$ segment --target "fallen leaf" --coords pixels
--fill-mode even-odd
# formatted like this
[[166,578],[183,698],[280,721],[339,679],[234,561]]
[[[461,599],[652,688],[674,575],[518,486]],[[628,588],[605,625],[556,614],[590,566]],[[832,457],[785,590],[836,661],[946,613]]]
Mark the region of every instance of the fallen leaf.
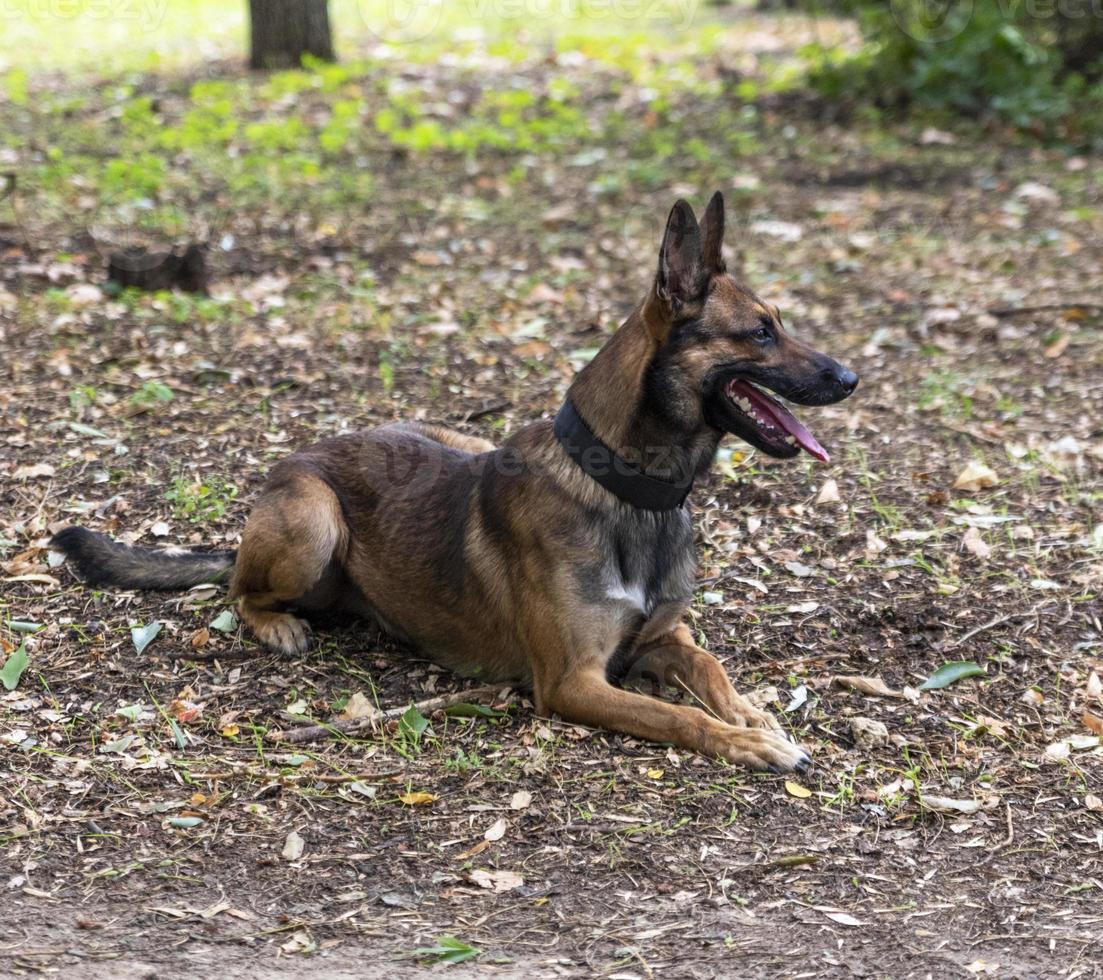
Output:
[[971,799],[967,800],[951,798],[933,795],[919,794],[918,798],[921,805],[926,808],[938,812],[952,812],[970,814],[978,812],[982,806],[981,801]]
[[338,718],[345,720],[353,720],[363,718],[375,718],[379,716],[380,712],[374,703],[360,691],[356,691],[349,698]]
[[230,609],[226,609],[209,624],[211,629],[214,629],[224,633],[231,633],[237,629],[237,620],[234,614]]
[[1044,348],[1043,353],[1046,358],[1053,359],[1059,358],[1067,349],[1072,335],[1066,332],[1062,332],[1047,346]]
[[524,884],[523,877],[515,872],[503,870],[488,871],[481,869],[475,869],[470,874],[471,881],[483,888],[497,892],[505,892],[519,887]]
[[983,676],[987,673],[984,668],[975,663],[966,661],[953,661],[944,664],[924,681],[919,690],[929,690],[942,689],[968,677]]
[[299,860],[302,856],[305,848],[305,841],[294,829],[288,833],[280,856],[285,860],[291,862]]
[[144,651],[161,630],[162,626],[160,622],[155,621],[145,626],[131,628],[131,634],[133,643],[138,654],[142,654]]
[[968,551],[976,557],[982,560],[989,558],[992,552],[992,548],[984,540],[979,530],[974,527],[969,527],[966,531],[962,538],[962,546]]
[[239,734],[240,730],[239,724],[232,723],[223,726],[220,730],[220,734],[224,737],[230,738],[235,737]]
[[866,923],[847,913],[839,912],[827,912],[826,914],[829,919],[839,924],[852,927],[858,927],[866,925]]
[[531,803],[532,799],[532,795],[529,791],[523,790],[519,790],[513,794],[510,804],[512,810],[522,810],[527,808]]
[[805,564],[798,561],[787,561],[784,566],[790,573],[797,577],[809,577],[815,575],[815,569]]
[[303,954],[313,952],[317,947],[316,943],[307,931],[301,930],[292,934],[290,938],[279,947],[283,952],[288,954],[303,953]]
[[812,790],[800,784],[790,780],[786,780],[784,784],[786,792],[790,795],[797,798],[804,799],[808,798],[812,796]]
[[1044,751],[1044,757],[1047,761],[1056,762],[1065,762],[1070,756],[1072,751],[1089,749],[1097,747],[1100,743],[1100,736],[1073,735],[1049,744]]
[[486,830],[484,834],[484,839],[491,842],[495,842],[500,840],[504,837],[508,827],[507,821],[503,818],[500,818]]
[[1089,811],[1096,812],[1103,812],[1103,799],[1091,793],[1085,795],[1084,800],[1084,805]]
[[424,805],[434,802],[438,797],[428,792],[418,791],[420,792],[409,792],[399,795],[398,800],[406,805],[411,806]]
[[1098,735],[1103,735],[1103,719],[1089,712],[1085,711],[1082,718],[1084,726]]
[[842,502],[838,486],[837,481],[833,479],[828,479],[824,483],[815,500],[815,505],[823,505]]
[[870,696],[877,696],[904,699],[906,695],[900,691],[896,691],[888,687],[880,676],[845,675],[834,675],[831,682],[838,686],[851,689]]
[[7,658],[2,669],[0,669],[0,681],[6,690],[11,691],[16,688],[29,662],[24,641]]
[[651,768],[646,771],[646,778],[653,780],[661,780],[664,774],[664,770],[656,768]]
[[953,489],[973,491],[994,487],[998,484],[998,477],[994,470],[979,461],[973,460],[964,467],[958,475],[953,484]]
[[47,477],[51,477],[55,475],[55,468],[49,464],[42,463],[18,467],[13,474],[14,479],[23,480]]
[[175,699],[170,703],[169,712],[178,722],[187,723],[195,720],[200,717],[201,713],[200,706],[191,701],[184,699]]
[[888,545],[883,539],[879,538],[872,529],[867,529],[866,536],[866,541],[865,556],[867,560],[871,561],[887,549]]

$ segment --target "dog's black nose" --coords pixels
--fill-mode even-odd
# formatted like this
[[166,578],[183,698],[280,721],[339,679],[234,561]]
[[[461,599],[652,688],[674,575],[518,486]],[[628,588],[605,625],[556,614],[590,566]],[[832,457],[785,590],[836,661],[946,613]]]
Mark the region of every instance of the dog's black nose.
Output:
[[853,393],[859,382],[859,378],[857,374],[845,367],[838,366],[835,380],[847,396]]
[[849,396],[857,387],[859,379],[855,373],[839,364],[832,362],[822,370],[822,377],[825,393],[831,392],[834,400],[840,400]]

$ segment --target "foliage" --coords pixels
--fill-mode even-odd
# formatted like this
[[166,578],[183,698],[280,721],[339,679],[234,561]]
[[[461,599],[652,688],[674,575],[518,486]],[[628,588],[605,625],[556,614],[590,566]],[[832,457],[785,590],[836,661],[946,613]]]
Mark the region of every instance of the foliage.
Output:
[[1078,45],[1091,25],[1072,35],[1065,16],[1056,10],[1048,18],[1017,0],[974,0],[970,3],[930,5],[926,0],[895,0],[891,4],[852,2],[867,46],[849,58],[815,45],[805,50],[812,63],[811,77],[818,90],[832,97],[848,97],[871,92],[881,105],[908,105],[965,115],[993,116],[1025,129],[1090,128],[1098,131],[1103,121],[1097,105],[1103,88],[1089,80],[1098,77],[1101,63],[1073,50],[1074,40],[1063,46],[1060,39],[1071,36]]
[[194,481],[185,476],[178,476],[165,494],[165,498],[173,507],[175,516],[180,519],[186,519],[194,523],[219,519],[225,515],[229,503],[236,498],[238,491],[236,486],[226,480],[213,476],[200,481]]

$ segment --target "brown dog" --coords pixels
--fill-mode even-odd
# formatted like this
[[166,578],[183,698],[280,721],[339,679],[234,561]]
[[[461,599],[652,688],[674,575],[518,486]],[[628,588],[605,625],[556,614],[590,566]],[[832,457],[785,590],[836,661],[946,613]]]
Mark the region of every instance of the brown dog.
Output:
[[[241,617],[264,644],[292,655],[307,649],[309,631],[300,615],[335,608],[369,616],[443,665],[469,675],[532,686],[538,712],[680,746],[757,768],[786,770],[806,767],[810,757],[783,735],[777,722],[736,693],[720,663],[697,645],[682,619],[694,587],[693,532],[685,499],[694,477],[706,471],[725,432],[735,434],[771,456],[794,457],[803,449],[826,462],[820,443],[765,388],[803,405],[822,405],[846,398],[858,384],[856,375],[784,333],[778,314],[727,275],[722,257],[723,200],[716,194],[700,225],[685,201],[673,206],[661,246],[657,276],[644,300],[575,380],[556,420],[535,422],[497,449],[487,441],[425,424],[398,423],[318,442],[275,465],[246,525],[239,553],[174,555],[126,547],[79,528],[66,529],[55,538],[88,582],[136,588],[178,588],[222,578],[232,566],[231,594],[240,601]],[[697,704],[675,704],[624,688],[624,682],[644,679],[679,687]]]

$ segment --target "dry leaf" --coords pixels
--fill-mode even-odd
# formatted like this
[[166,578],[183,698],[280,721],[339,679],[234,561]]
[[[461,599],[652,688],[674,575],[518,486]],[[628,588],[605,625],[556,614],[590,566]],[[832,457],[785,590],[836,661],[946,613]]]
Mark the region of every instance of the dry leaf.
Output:
[[1103,705],[1103,683],[1097,673],[1093,671],[1089,676],[1085,689],[1088,697],[1094,699]]
[[206,627],[202,627],[194,632],[191,637],[189,642],[193,649],[201,649],[210,641],[210,632]]
[[288,861],[297,861],[303,854],[305,847],[305,841],[296,831],[292,830],[287,836],[281,854],[282,858]]
[[926,808],[938,812],[971,814],[978,812],[982,806],[981,800],[964,800],[932,795],[919,794],[919,803]]
[[426,792],[407,792],[398,797],[399,801],[406,805],[412,806],[429,804],[433,802],[438,798],[434,795]]
[[18,467],[14,472],[13,477],[18,480],[23,480],[46,477],[51,477],[55,475],[55,468],[49,464],[42,463]]
[[339,717],[343,720],[353,720],[363,718],[376,718],[380,713],[372,701],[367,698],[362,692],[358,691],[351,695]]
[[1098,735],[1103,735],[1103,719],[1089,712],[1085,711],[1082,718],[1084,726]]
[[991,556],[992,548],[984,540],[979,530],[975,527],[969,527],[966,531],[962,538],[962,544],[965,549],[978,558],[984,560]]
[[175,699],[170,703],[169,712],[178,722],[185,723],[193,721],[199,717],[201,713],[201,708],[190,700]]
[[885,541],[878,537],[872,529],[868,529],[866,533],[866,543],[865,556],[867,560],[871,561],[887,549],[888,545]]
[[1055,340],[1046,347],[1043,352],[1045,357],[1055,359],[1061,356],[1067,348],[1071,338],[1070,334],[1063,332],[1057,336]]
[[495,842],[501,840],[504,836],[508,828],[508,823],[504,818],[500,818],[486,830],[484,834],[484,839],[490,842]]
[[972,491],[993,487],[998,484],[998,477],[994,470],[979,461],[974,460],[968,463],[958,475],[953,484],[953,489]]
[[524,884],[523,877],[515,872],[502,870],[488,871],[481,869],[475,869],[470,874],[470,880],[481,887],[496,892],[503,892],[518,888]]
[[1103,812],[1103,799],[1093,794],[1086,794],[1084,798],[1084,805],[1089,811],[1096,812]]
[[786,780],[784,785],[787,793],[794,797],[802,799],[808,798],[812,796],[812,791],[800,784],[790,780]]
[[523,790],[519,790],[513,794],[510,804],[512,810],[521,810],[525,809],[531,804],[532,796],[530,792]]
[[837,481],[833,479],[828,479],[825,482],[815,500],[815,505],[823,505],[842,502],[838,486]]
[[490,842],[486,840],[481,840],[468,849],[455,856],[455,860],[460,861],[466,860],[481,853],[490,847]]
[[854,690],[867,695],[902,699],[906,699],[905,693],[901,691],[896,691],[888,687],[880,676],[847,675],[834,675],[831,682],[838,686]]
[[837,923],[845,926],[858,927],[866,925],[864,922],[846,913],[840,912],[826,912],[828,918]]

